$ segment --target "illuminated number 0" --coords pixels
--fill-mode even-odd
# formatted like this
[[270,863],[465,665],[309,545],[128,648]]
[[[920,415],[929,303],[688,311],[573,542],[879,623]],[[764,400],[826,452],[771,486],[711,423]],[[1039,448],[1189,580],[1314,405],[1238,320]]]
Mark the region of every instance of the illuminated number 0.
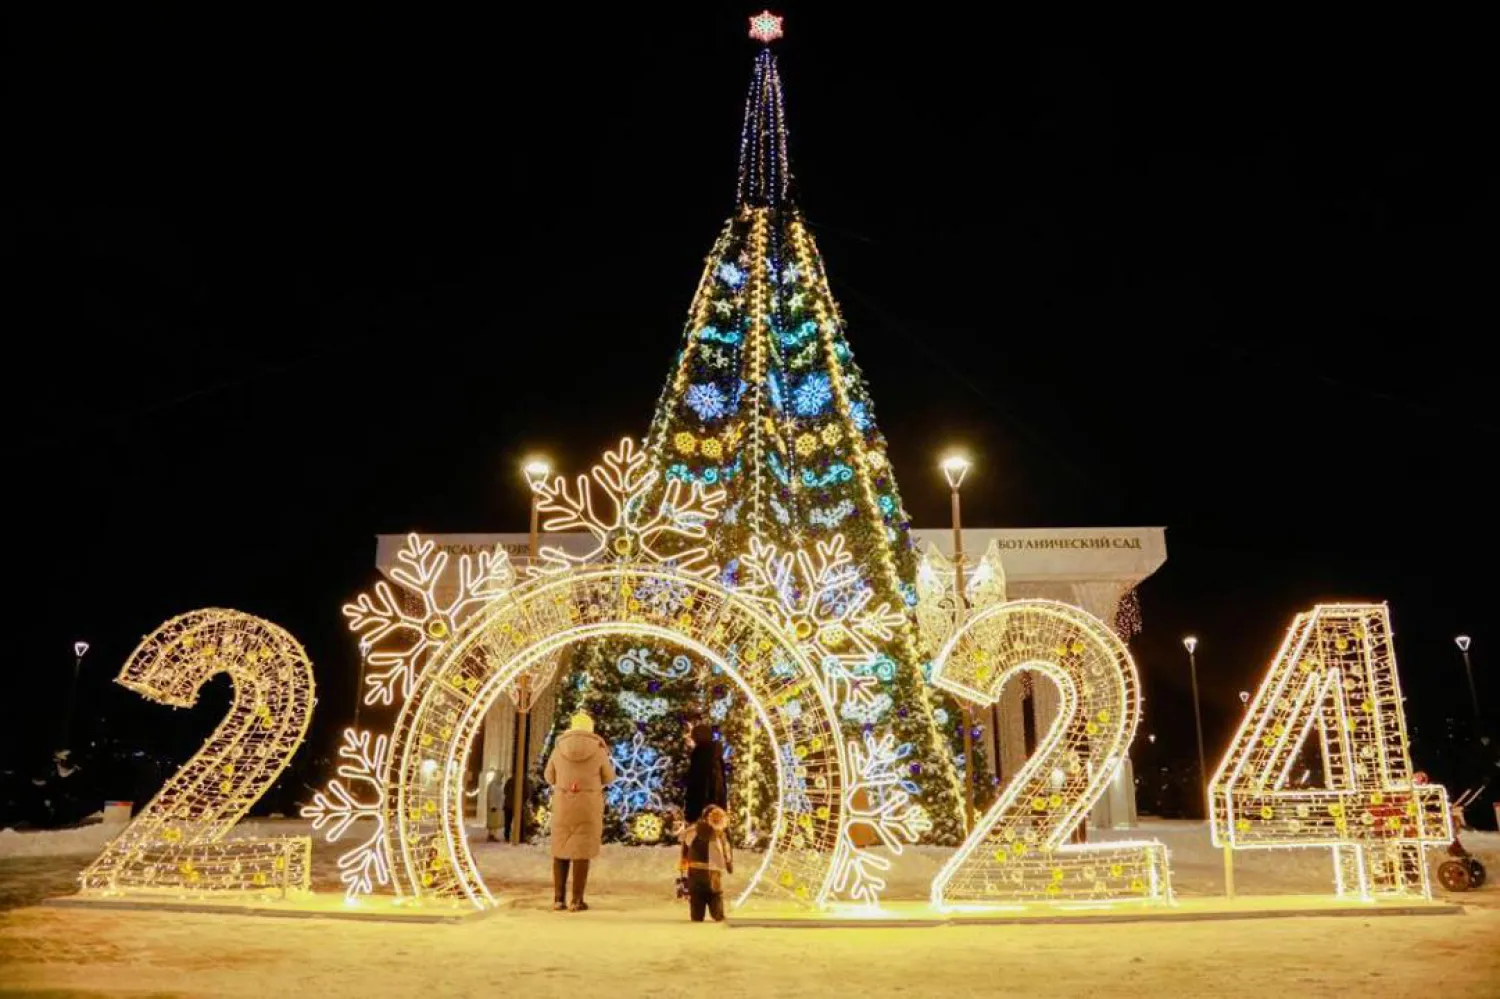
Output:
[[193,705],[202,687],[217,673],[228,673],[233,683],[233,702],[227,715],[199,751],[164,786],[160,792],[81,875],[83,890],[113,893],[201,895],[306,890],[309,884],[310,839],[306,837],[225,840],[226,834],[275,781],[304,737],[315,697],[311,666],[300,644],[283,629],[267,621],[232,610],[205,609],[173,618],[141,641],[116,681],[152,700],[179,708]]
[[1098,619],[1080,609],[1052,601],[1024,600],[991,606],[976,613],[948,640],[936,662],[932,681],[963,698],[986,706],[997,701],[1004,685],[1025,670],[1040,672],[1056,684],[1060,692],[1060,712],[1038,747],[931,884],[933,906],[945,908],[1043,902],[1101,902],[1153,900],[1171,896],[1166,847],[1156,842],[1068,843],[1070,837],[1124,762],[1140,716],[1139,684],[1134,665],[1122,641]]
[[1432,895],[1422,847],[1451,841],[1450,817],[1443,788],[1414,784],[1387,609],[1384,605],[1321,605],[1296,617],[1209,787],[1214,844],[1239,849],[1322,846],[1333,848],[1336,893],[1367,898],[1377,895]]

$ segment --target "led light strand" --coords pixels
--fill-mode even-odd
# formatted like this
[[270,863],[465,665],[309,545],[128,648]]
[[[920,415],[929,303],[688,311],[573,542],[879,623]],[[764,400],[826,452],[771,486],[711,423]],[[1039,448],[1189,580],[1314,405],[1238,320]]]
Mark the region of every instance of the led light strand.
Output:
[[1050,601],[1025,600],[993,605],[970,616],[943,648],[934,666],[933,683],[982,706],[996,702],[1005,684],[1027,670],[1044,673],[1058,686],[1062,705],[1035,752],[932,882],[932,904],[940,909],[964,906],[984,908],[1020,903],[1159,901],[1171,899],[1169,865],[1165,846],[1155,842],[1068,843],[1068,839],[1123,763],[1140,718],[1139,678],[1128,650],[1107,626],[1081,609]]
[[[1332,849],[1335,893],[1352,897],[1431,897],[1432,889],[1422,849],[1452,841],[1451,819],[1444,788],[1414,783],[1388,611],[1384,604],[1327,604],[1297,615],[1208,787],[1213,843],[1235,849],[1324,846]],[[1321,787],[1290,787],[1294,766],[1315,735],[1321,758]]]
[[210,608],[172,618],[142,640],[116,678],[118,683],[154,701],[176,707],[191,707],[208,681],[219,673],[229,674],[234,698],[225,717],[201,747],[79,877],[84,892],[136,896],[267,896],[308,890],[310,872],[310,838],[302,837],[228,839],[232,828],[274,783],[304,739],[315,699],[312,668],[303,648],[291,635],[271,622],[234,610]]

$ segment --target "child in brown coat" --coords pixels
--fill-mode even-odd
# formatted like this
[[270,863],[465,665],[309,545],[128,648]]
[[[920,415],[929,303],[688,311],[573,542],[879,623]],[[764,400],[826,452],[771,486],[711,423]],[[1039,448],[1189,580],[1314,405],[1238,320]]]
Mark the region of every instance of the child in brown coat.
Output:
[[682,837],[682,858],[687,867],[690,909],[692,921],[703,921],[706,909],[716,922],[725,919],[722,890],[722,875],[733,872],[733,853],[725,833],[729,819],[724,809],[716,805],[710,805],[700,819],[687,827]]

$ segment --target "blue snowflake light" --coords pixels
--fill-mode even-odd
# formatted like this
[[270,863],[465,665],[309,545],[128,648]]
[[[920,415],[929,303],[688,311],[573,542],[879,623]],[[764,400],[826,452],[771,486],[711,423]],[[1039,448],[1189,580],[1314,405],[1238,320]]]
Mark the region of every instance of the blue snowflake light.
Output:
[[803,379],[794,392],[793,401],[795,411],[801,416],[815,416],[821,413],[832,399],[831,383],[827,374],[818,373],[809,375]]
[[696,412],[701,419],[706,421],[719,418],[726,413],[726,401],[723,391],[714,383],[696,383],[688,387],[684,397],[685,404]]
[[849,408],[850,418],[856,428],[862,432],[868,429],[870,425],[870,418],[867,404],[862,401],[851,402]]
[[646,744],[642,735],[637,733],[630,742],[615,744],[611,753],[617,779],[605,789],[606,803],[626,818],[642,810],[660,810],[664,807],[661,792],[669,762],[668,758],[652,747]]
[[744,272],[732,262],[725,261],[720,263],[716,271],[718,278],[731,287],[737,288],[743,283],[745,276]]

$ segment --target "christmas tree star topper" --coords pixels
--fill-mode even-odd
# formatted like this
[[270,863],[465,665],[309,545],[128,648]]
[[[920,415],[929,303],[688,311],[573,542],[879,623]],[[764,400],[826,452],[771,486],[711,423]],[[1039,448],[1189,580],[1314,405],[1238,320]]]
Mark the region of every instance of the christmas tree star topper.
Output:
[[749,18],[750,26],[749,36],[753,39],[768,45],[773,41],[783,37],[782,17],[773,14],[767,9]]

